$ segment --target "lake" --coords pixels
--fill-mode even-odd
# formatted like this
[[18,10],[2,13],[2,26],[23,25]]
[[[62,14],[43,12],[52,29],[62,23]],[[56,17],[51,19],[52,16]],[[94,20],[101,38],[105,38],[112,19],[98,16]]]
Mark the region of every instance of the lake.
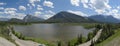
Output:
[[14,30],[21,33],[25,36],[33,37],[38,38],[39,38],[49,41],[55,41],[59,40],[67,42],[72,39],[77,38],[78,35],[81,34],[85,37],[86,37],[88,33],[94,30],[95,28],[90,29],[86,29],[83,27],[79,25],[69,25],[55,24],[33,24],[31,25],[23,25],[25,26],[21,25],[16,25],[14,26]]

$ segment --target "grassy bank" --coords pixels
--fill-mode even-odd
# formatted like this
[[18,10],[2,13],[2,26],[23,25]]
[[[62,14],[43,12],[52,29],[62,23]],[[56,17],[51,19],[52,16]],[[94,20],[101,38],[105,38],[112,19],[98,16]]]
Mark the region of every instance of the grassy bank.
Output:
[[55,23],[58,24],[65,26],[65,25],[72,26],[70,25],[75,26],[82,26],[87,29],[93,28],[99,23]]
[[9,30],[5,27],[7,26],[1,26],[0,24],[0,37],[2,37],[8,40],[13,43],[17,46],[19,46],[11,37],[9,34]]
[[26,40],[30,40],[41,44],[45,44],[47,46],[56,46],[54,44],[45,40],[38,38],[28,37],[24,36],[20,33],[15,31],[12,31],[14,35],[16,35],[19,39]]
[[[68,42],[69,46],[75,46],[76,42],[77,44],[78,38],[75,38],[73,39]],[[84,37],[82,37],[82,43],[85,43],[87,39]]]
[[[115,30],[115,34],[110,37],[104,41],[96,45],[96,46],[105,46],[109,44],[109,46],[115,46],[113,44],[111,44],[111,42],[114,42],[115,45],[117,42],[114,42],[115,40],[120,41],[120,28]],[[120,45],[120,44],[117,44]],[[120,42],[119,43],[120,43]]]

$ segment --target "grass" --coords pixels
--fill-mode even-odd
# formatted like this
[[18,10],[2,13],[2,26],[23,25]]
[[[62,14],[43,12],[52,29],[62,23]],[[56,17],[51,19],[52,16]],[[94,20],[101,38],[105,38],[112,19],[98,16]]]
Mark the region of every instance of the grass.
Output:
[[64,26],[65,25],[71,26],[69,25],[78,26],[82,26],[87,29],[94,28],[96,24],[99,24],[97,23],[56,23]]
[[110,42],[116,38],[120,38],[120,29],[116,29],[118,30],[114,30],[116,31],[115,34],[110,37],[104,41],[96,45],[97,46],[101,46],[105,45]]
[[19,39],[26,40],[30,40],[41,44],[45,44],[47,46],[56,46],[54,44],[45,40],[39,38],[27,37],[22,35],[21,33],[13,31],[13,34],[16,35]]
[[2,37],[8,40],[13,43],[17,46],[20,46],[10,37],[9,33],[9,30],[6,29],[6,26],[0,26],[0,37]]
[[[79,39],[75,38],[70,41],[70,46],[74,46],[74,45],[77,41]],[[84,43],[85,43],[87,39],[84,37],[82,39],[83,44]]]
[[31,40],[38,43],[47,45],[48,46],[56,46],[54,44],[44,40],[39,38],[27,37],[25,37],[25,40]]

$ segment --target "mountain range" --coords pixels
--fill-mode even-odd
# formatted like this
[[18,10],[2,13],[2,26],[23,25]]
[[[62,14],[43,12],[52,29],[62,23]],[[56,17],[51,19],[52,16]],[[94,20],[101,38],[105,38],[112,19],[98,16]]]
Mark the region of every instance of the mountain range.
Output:
[[44,21],[44,19],[31,15],[28,15],[24,17],[23,20],[25,22],[35,22]]
[[107,23],[119,23],[120,21],[119,19],[115,18],[111,15],[95,15],[88,17],[96,21]]
[[64,23],[81,23],[81,22],[83,23],[86,22],[84,23],[89,22],[87,23],[95,22],[95,21],[89,18],[80,16],[75,14],[64,11],[60,12],[52,17],[46,20],[45,22],[51,22]]
[[11,22],[39,22],[44,21],[44,19],[31,15],[27,15],[22,19],[13,18],[7,21]]
[[69,12],[63,11],[60,12],[50,18],[46,20],[43,19],[35,16],[33,15],[27,15],[22,19],[13,18],[11,19],[4,18],[0,18],[0,21],[4,21],[17,22],[45,22],[58,23],[93,23],[97,22],[108,23],[120,23],[120,20],[116,18],[115,18],[111,15],[94,15],[87,17],[82,17],[84,16],[74,14]]

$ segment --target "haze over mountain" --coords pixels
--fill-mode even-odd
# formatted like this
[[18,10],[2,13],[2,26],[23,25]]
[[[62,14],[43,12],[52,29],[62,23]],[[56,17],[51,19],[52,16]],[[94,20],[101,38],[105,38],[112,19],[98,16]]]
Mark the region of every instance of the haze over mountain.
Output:
[[10,19],[8,18],[0,18],[0,21],[8,21]]
[[18,22],[20,23],[25,22],[23,20],[15,18],[11,18],[11,19],[7,21],[12,22]]
[[114,16],[108,15],[92,15],[94,16],[90,16],[88,17],[96,21],[102,22],[115,23],[119,23],[120,21],[119,19],[112,17]]
[[31,15],[26,15],[23,19],[13,18],[12,18],[7,21],[12,22],[37,22],[44,21],[44,19]]
[[28,15],[24,17],[23,20],[25,22],[35,22],[44,21],[44,19],[31,15]]
[[87,22],[92,23],[90,22],[95,22],[95,21],[86,17],[84,17],[71,13],[64,11],[58,13],[57,14],[50,18],[45,21],[46,22],[52,22],[65,23],[80,23],[81,22],[82,23]]

